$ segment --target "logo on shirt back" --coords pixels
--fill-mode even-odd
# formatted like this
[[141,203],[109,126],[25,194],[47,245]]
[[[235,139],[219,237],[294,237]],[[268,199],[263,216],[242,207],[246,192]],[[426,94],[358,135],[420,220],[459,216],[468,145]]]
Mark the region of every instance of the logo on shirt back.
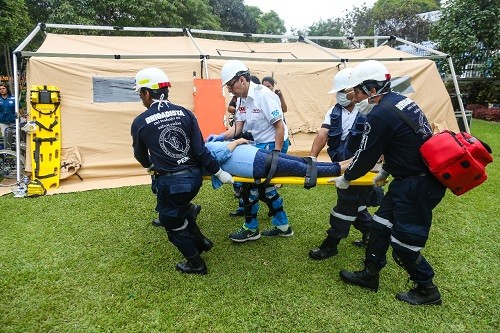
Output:
[[169,156],[173,158],[180,159],[185,159],[188,152],[190,148],[190,142],[189,138],[186,134],[182,128],[173,126],[166,126],[163,130],[160,135],[159,142],[160,146],[165,153]]
[[402,100],[395,105],[399,110],[403,110],[406,106],[414,102],[411,99],[407,98],[406,98]]

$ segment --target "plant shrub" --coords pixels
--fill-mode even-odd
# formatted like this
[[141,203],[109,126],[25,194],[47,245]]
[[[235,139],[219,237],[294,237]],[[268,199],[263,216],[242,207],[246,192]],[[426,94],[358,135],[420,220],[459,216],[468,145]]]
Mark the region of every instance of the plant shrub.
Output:
[[[492,108],[484,107],[480,107],[473,110],[473,118],[485,120],[489,121],[500,122],[500,108],[498,107],[490,107]],[[468,104],[467,109],[470,109]]]

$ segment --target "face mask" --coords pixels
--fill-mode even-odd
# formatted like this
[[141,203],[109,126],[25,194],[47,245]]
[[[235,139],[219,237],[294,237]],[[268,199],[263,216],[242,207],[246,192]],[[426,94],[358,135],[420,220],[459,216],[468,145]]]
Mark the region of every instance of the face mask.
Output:
[[347,94],[338,92],[337,93],[336,95],[337,103],[345,107],[349,105],[352,101],[347,98]]
[[359,112],[364,115],[368,114],[374,108],[375,104],[371,104],[368,102],[369,98],[368,98],[366,99],[365,99],[356,104],[356,108],[357,107]]

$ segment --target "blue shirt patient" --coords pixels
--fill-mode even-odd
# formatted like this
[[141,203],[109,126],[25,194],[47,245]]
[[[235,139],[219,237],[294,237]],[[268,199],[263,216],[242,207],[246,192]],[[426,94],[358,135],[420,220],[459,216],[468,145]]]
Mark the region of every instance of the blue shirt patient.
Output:
[[[244,139],[237,139],[237,140],[226,142],[207,142],[205,145],[224,170],[235,176],[247,178],[266,178],[267,173],[265,160],[270,151],[257,148]],[[301,157],[280,153],[279,152],[277,168],[274,177],[293,176],[305,176],[307,170],[308,162]],[[318,177],[330,177],[340,175],[347,167],[351,160],[339,162],[316,162]]]

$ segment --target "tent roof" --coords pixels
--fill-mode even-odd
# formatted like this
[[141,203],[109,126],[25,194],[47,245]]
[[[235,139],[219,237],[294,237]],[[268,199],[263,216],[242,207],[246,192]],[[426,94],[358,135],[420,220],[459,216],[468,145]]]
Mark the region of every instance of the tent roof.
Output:
[[256,60],[276,62],[326,62],[359,61],[371,59],[400,61],[416,59],[413,55],[385,46],[377,48],[351,49],[331,49],[322,47],[316,44],[298,41],[270,43],[258,42],[244,42],[208,39],[188,36],[153,37],[107,36],[55,34],[49,33],[40,48],[35,52],[23,52],[27,55],[36,56],[77,57],[128,58],[186,58],[199,59],[203,57],[210,59],[220,59],[239,58],[243,60]]

